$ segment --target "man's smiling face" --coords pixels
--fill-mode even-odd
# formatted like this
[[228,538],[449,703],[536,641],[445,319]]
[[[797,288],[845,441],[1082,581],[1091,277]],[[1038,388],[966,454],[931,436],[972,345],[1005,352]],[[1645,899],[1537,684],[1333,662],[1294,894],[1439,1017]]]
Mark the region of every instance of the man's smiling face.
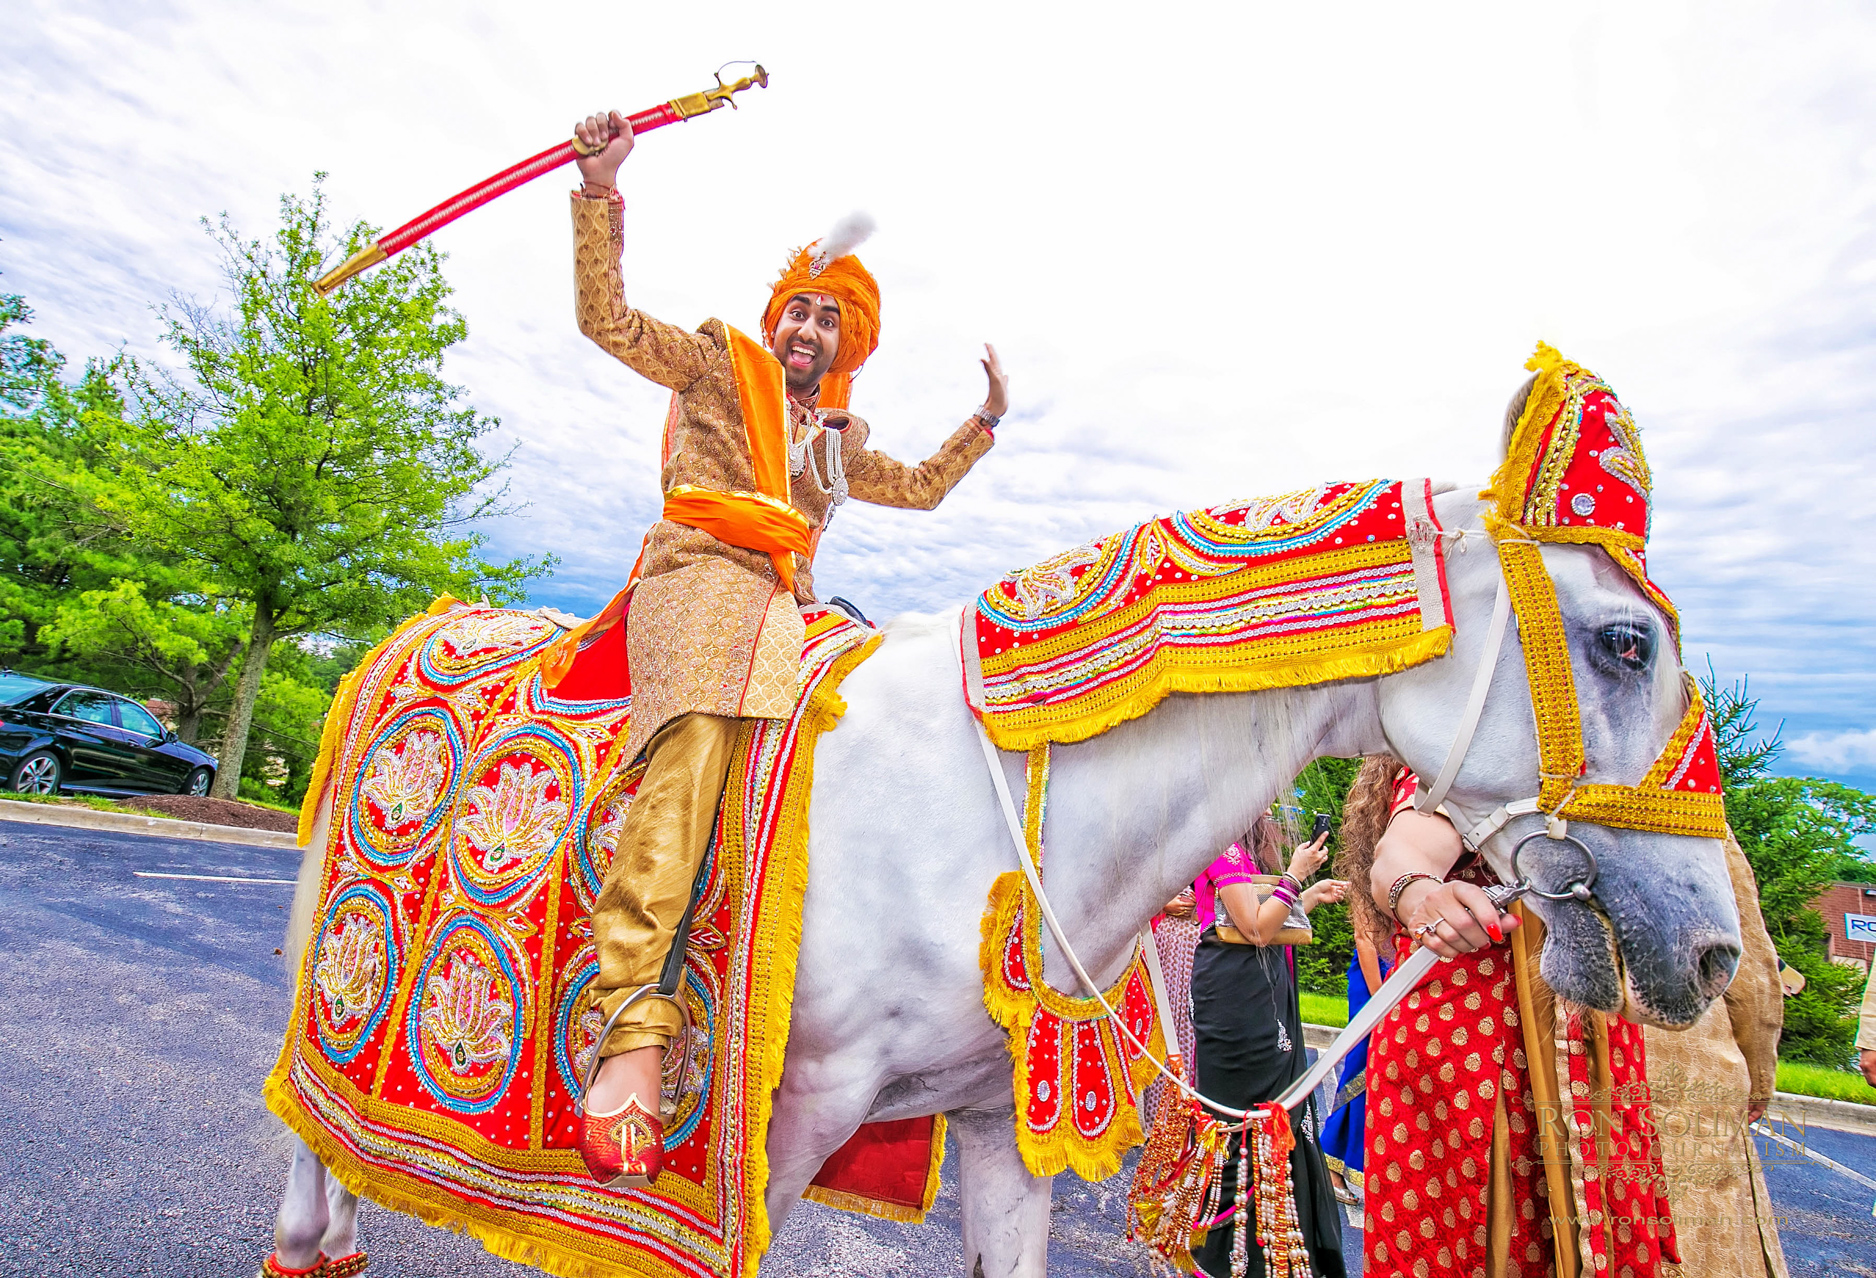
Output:
[[788,387],[804,394],[816,387],[835,359],[840,340],[840,311],[837,299],[828,295],[801,292],[788,299],[777,324],[770,348],[784,368]]

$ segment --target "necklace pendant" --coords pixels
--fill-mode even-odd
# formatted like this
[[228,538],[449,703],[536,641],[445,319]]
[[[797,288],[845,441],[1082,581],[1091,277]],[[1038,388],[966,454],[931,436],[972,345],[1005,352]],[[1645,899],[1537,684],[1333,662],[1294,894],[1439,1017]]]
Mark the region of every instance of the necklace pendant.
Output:
[[1276,1024],[1277,1028],[1277,1044],[1280,1051],[1287,1054],[1293,1051],[1293,1044],[1287,1033],[1287,1029],[1282,1021],[1278,1020]]

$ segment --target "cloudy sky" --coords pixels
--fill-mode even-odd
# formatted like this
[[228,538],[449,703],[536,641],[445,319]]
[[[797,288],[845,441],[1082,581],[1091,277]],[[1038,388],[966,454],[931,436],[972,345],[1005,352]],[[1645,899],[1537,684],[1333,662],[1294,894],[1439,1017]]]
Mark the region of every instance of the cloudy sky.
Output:
[[[26,294],[43,334],[69,354],[156,353],[153,302],[217,292],[216,256],[196,219],[225,211],[250,235],[271,227],[277,198],[323,171],[335,213],[388,226],[567,134],[576,116],[609,106],[631,111],[702,86],[726,59],[760,58],[775,78],[743,108],[646,136],[626,168],[628,290],[636,305],[687,326],[714,315],[751,328],[784,252],[859,207],[882,226],[864,256],[884,287],[884,345],[855,388],[877,445],[906,460],[926,455],[982,398],[979,344],[994,340],[1011,371],[1014,408],[996,449],[935,514],[846,507],[823,549],[816,579],[880,615],[957,603],[1004,570],[1157,512],[1375,473],[1481,481],[1491,468],[1500,412],[1537,338],[1608,377],[1644,426],[1659,498],[1651,564],[1686,616],[1688,664],[1751,679],[1766,727],[1784,721],[1788,767],[1876,786],[1875,483],[1876,418],[1876,12],[1852,4],[1356,5],[1195,4],[687,5],[6,0],[0,107],[0,288]],[[658,500],[654,457],[665,397],[584,342],[573,326],[565,179],[553,175],[462,220],[437,237],[471,334],[448,368],[515,448],[512,487],[529,509],[489,528],[496,551],[562,557],[536,600],[587,613],[619,586]]]

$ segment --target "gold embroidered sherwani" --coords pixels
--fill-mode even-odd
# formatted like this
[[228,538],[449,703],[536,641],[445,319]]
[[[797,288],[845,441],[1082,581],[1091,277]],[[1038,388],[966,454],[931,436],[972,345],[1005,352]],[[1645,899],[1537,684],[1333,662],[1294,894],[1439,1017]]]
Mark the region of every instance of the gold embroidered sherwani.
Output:
[[[811,564],[797,556],[793,598],[781,590],[768,555],[729,545],[698,529],[662,520],[651,529],[626,625],[634,705],[627,755],[632,758],[658,728],[680,713],[699,712],[732,717],[785,717],[794,707],[803,631],[796,604],[814,602]],[[677,394],[667,432],[661,488],[667,493],[682,484],[727,492],[756,489],[724,324],[712,318],[693,332],[657,320],[627,305],[621,278],[622,225],[612,201],[573,197],[578,321],[582,332],[628,367]],[[973,419],[965,422],[927,462],[911,467],[868,448],[869,425],[844,409],[825,414],[828,425],[846,424],[834,437],[851,497],[877,505],[931,510],[992,445],[994,437]],[[792,503],[818,531],[833,505],[827,474],[828,433],[802,409],[793,423],[796,443],[809,434],[808,462],[792,480]]]
[[1755,878],[1736,842],[1729,836],[1724,847],[1741,922],[1743,953],[1735,978],[1724,996],[1684,1033],[1645,1027],[1649,1082],[1653,1096],[1670,1203],[1683,1262],[1677,1271],[1693,1278],[1786,1278],[1787,1272],[1769,1195],[1755,1147],[1744,1128],[1748,1101],[1772,1099],[1783,1008],[1777,955],[1763,921]]
[[[624,756],[647,754],[646,773],[625,821],[593,916],[600,1012],[609,1017],[632,989],[656,981],[706,845],[741,718],[784,718],[794,710],[804,629],[797,605],[814,601],[810,557],[794,556],[794,593],[784,590],[769,554],[730,544],[698,528],[661,518],[650,530],[625,624],[634,711]],[[665,431],[661,484],[667,496],[685,485],[725,494],[758,490],[726,326],[715,318],[688,332],[628,306],[619,269],[624,237],[619,203],[574,196],[577,321],[583,334],[636,372],[675,392]],[[867,447],[869,426],[845,409],[817,415],[790,400],[790,504],[806,518],[814,546],[834,507],[847,495],[879,505],[932,509],[992,445],[994,437],[975,420],[967,420],[928,461],[909,467]],[[628,1008],[599,1050],[602,1057],[668,1041],[680,1029],[675,1009],[661,1000],[645,1000]]]

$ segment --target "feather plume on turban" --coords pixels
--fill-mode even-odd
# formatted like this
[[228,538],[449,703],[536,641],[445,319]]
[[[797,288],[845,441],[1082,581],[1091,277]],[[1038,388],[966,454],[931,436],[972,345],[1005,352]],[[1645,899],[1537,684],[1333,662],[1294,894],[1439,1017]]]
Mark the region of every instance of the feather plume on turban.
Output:
[[793,255],[776,282],[761,325],[765,341],[771,345],[786,303],[794,296],[817,293],[834,297],[841,307],[840,334],[835,359],[821,381],[819,408],[843,408],[848,406],[851,380],[877,347],[880,327],[880,299],[876,281],[853,252],[876,228],[871,216],[856,212],[839,221],[826,235]]

